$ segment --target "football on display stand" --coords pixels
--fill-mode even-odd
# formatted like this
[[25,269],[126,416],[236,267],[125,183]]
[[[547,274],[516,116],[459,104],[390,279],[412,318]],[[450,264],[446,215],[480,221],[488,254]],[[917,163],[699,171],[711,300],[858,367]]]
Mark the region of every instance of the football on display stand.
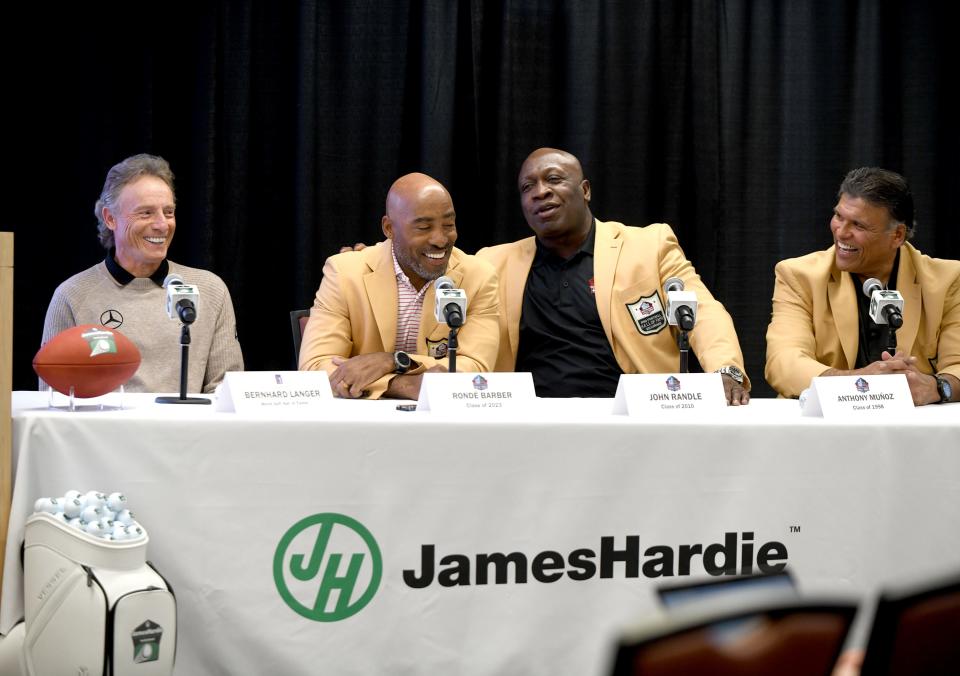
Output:
[[128,381],[135,373],[140,365],[141,355],[136,345],[119,331],[92,324],[85,324],[68,329],[56,335],[40,348],[33,360],[33,367],[38,376],[58,392],[69,395],[72,386],[76,397],[86,398],[104,395],[116,389]]

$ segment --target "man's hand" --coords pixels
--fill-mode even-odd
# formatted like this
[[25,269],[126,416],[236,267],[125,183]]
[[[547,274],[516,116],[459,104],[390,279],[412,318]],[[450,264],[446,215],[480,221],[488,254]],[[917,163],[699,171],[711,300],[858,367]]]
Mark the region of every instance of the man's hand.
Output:
[[893,360],[899,356],[904,362],[905,366],[903,372],[906,376],[913,400],[915,406],[940,402],[940,396],[937,386],[937,381],[935,376],[921,372],[916,366],[916,357],[907,356],[899,351],[891,358],[887,352],[882,353],[882,362]]
[[342,398],[363,398],[367,386],[394,370],[394,358],[392,353],[382,352],[359,355],[351,358],[333,357],[332,361],[337,367],[330,377],[331,388],[335,395]]
[[750,396],[748,391],[739,383],[730,376],[726,374],[721,374],[727,405],[734,406],[745,405],[749,403]]
[[881,375],[902,374],[906,375],[914,405],[916,406],[938,402],[940,398],[935,377],[924,373],[917,368],[917,359],[902,351],[898,350],[892,356],[886,351],[882,353],[881,360],[872,363],[860,369],[850,370],[829,369],[820,375],[826,376],[841,375]]
[[886,375],[900,373],[905,373],[915,364],[915,358],[911,357],[905,353],[898,351],[892,356],[886,352],[882,353],[882,360],[871,363],[860,369],[845,370],[832,368],[823,371],[820,376]]
[[[423,372],[412,375],[405,374],[397,376],[391,380],[386,391],[383,396],[385,398],[406,399],[417,400],[422,383]],[[447,368],[438,364],[426,370],[425,372],[447,372]]]
[[352,246],[344,246],[340,248],[339,253],[343,253],[353,251],[360,251],[366,248],[367,245],[363,243],[357,243],[351,247]]

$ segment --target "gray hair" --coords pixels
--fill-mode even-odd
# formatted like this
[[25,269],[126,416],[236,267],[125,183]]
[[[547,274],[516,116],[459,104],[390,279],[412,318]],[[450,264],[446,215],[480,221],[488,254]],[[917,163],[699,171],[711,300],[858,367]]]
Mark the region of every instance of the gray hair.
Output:
[[114,166],[109,170],[100,196],[95,205],[95,213],[98,223],[98,235],[100,243],[108,250],[114,248],[114,233],[106,224],[103,219],[103,208],[108,208],[116,212],[116,203],[123,188],[143,176],[154,176],[163,180],[174,192],[174,176],[168,162],[161,157],[147,154],[139,154],[127,158]]

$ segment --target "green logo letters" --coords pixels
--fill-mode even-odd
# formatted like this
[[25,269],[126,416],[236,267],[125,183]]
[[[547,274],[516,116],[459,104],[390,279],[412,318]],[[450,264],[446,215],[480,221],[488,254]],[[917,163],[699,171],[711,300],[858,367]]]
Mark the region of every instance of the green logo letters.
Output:
[[[354,519],[338,513],[321,513],[304,518],[292,526],[280,540],[275,553],[273,567],[274,581],[281,596],[290,608],[304,617],[315,621],[328,622],[338,621],[354,615],[367,605],[377,591],[382,575],[382,559],[379,546],[369,531]],[[350,553],[343,571],[340,566],[345,557],[341,552],[326,552],[332,536],[338,543],[358,538],[367,552]],[[369,578],[366,588],[358,595],[356,588],[365,560],[369,556]],[[317,531],[310,551],[308,534],[298,537],[306,531],[315,527]],[[294,549],[288,560],[287,555],[295,539],[300,550]],[[336,599],[331,608],[331,592],[336,592]],[[301,600],[312,596],[312,602],[306,604]],[[309,584],[320,576],[318,585]]]

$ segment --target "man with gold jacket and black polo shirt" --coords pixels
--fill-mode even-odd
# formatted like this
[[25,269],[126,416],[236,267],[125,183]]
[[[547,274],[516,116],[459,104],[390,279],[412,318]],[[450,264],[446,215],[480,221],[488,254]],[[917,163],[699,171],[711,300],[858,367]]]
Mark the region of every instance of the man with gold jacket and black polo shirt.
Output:
[[496,371],[531,371],[539,397],[613,397],[621,374],[675,372],[679,364],[679,349],[667,319],[663,285],[669,277],[679,277],[698,298],[698,323],[690,335],[691,346],[705,370],[721,372],[728,404],[739,405],[749,402],[749,382],[743,371],[742,355],[732,320],[721,304],[713,298],[683,253],[670,226],[658,223],[642,228],[595,220],[589,208],[590,186],[576,157],[562,150],[542,148],[531,153],[522,165],[518,180],[522,210],[536,237],[480,250],[476,255],[495,264],[500,280],[500,343]]
[[[906,241],[914,233],[914,203],[907,180],[895,172],[868,166],[848,173],[840,187],[830,226],[835,244],[827,250],[780,262],[776,267],[772,319],[767,332],[766,380],[781,396],[796,397],[810,384],[812,377],[838,375],[905,374],[916,405],[960,400],[960,262],[926,257]],[[898,290],[904,299],[903,326],[896,331],[897,349],[891,356],[878,329],[869,316],[869,300],[861,291],[864,281],[874,277],[887,288]]]

